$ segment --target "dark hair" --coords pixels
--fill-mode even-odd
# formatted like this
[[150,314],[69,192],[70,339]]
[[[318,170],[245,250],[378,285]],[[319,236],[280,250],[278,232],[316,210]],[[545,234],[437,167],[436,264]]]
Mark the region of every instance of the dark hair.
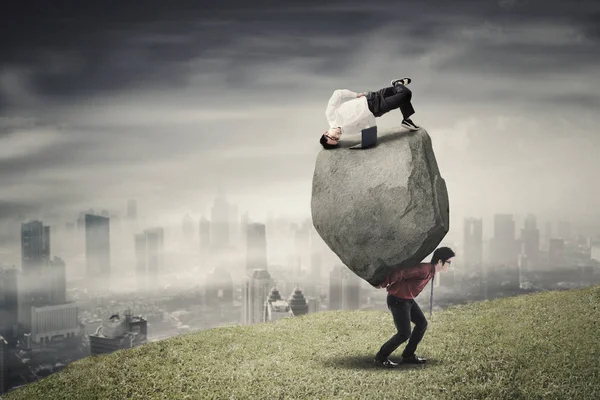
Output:
[[448,247],[440,247],[434,251],[431,262],[434,266],[436,264],[441,260],[444,264],[449,259],[455,256],[455,254],[453,250]]
[[327,139],[324,134],[323,134],[320,139],[320,142],[322,146],[326,149],[332,149],[337,147],[337,143],[336,145],[329,144],[327,143]]

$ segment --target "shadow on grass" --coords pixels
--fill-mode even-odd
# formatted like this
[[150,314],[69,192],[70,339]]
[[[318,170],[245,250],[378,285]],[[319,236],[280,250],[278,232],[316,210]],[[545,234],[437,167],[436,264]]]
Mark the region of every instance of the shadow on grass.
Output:
[[385,370],[394,369],[398,370],[403,369],[424,368],[430,366],[435,366],[443,364],[440,360],[428,358],[425,364],[403,364],[400,357],[389,356],[390,360],[399,364],[396,368],[388,368],[378,365],[374,361],[374,356],[370,355],[368,356],[346,356],[330,358],[321,362],[325,367],[330,368],[357,369],[383,369]]

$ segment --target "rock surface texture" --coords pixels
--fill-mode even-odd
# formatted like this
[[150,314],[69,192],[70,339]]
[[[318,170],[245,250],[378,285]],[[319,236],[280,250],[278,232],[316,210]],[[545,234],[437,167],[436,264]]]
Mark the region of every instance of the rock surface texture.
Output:
[[349,269],[375,287],[394,269],[415,266],[435,250],[449,230],[449,203],[446,185],[440,174],[433,150],[430,135],[422,128],[412,133],[401,127],[379,131],[377,146],[363,150],[352,150],[348,148],[360,141],[360,137],[342,140],[338,148],[331,150],[321,150],[317,157],[313,178],[311,206],[313,225],[324,241]]

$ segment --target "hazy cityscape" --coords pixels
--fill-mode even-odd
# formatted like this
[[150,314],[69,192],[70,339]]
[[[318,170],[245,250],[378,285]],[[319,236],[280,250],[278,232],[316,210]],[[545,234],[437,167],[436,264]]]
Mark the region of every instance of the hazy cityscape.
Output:
[[[148,217],[143,224],[138,211],[139,200],[125,200],[123,210],[85,210],[71,220],[51,222],[15,218],[4,221],[2,235],[3,249],[0,272],[0,361],[3,392],[14,389],[58,371],[71,362],[91,355],[107,353],[178,335],[225,325],[252,324],[328,310],[386,310],[386,291],[372,287],[345,267],[317,234],[310,219],[295,220],[270,213],[266,221],[254,221],[242,208],[228,200],[225,193],[219,192],[206,215],[194,219],[189,213],[182,216],[178,227],[156,226]],[[520,219],[511,214],[495,214],[492,222],[473,217],[464,218],[462,226],[453,228],[441,244],[457,249],[457,257],[450,272],[435,277],[434,311],[451,305],[545,290],[574,288],[600,283],[600,232],[586,229],[568,221],[546,221],[541,227],[534,214],[529,214]],[[483,237],[484,223],[493,226],[492,238]],[[428,306],[428,296],[419,295],[416,299]]]
[[[285,318],[344,310],[380,310],[387,314],[381,334],[394,332],[394,322],[386,304],[387,290],[375,288],[349,270],[316,232],[311,217],[312,186],[320,137],[329,126],[325,113],[331,94],[339,89],[363,92],[380,90],[396,79],[410,77],[412,120],[429,134],[437,165],[448,189],[450,228],[439,246],[450,246],[457,254],[449,270],[434,277],[433,315],[451,306],[542,291],[569,289],[600,284],[600,248],[598,128],[600,49],[600,2],[458,1],[418,2],[334,0],[328,1],[247,2],[224,0],[217,2],[69,2],[3,2],[0,21],[0,395],[57,373],[77,360],[223,326],[266,324]],[[545,393],[560,385],[565,394],[592,370],[582,361],[582,374],[544,376],[554,365],[546,358],[542,369],[525,356],[512,359],[495,358],[464,366],[471,377],[484,365],[492,378],[473,388],[479,393],[525,393],[529,381],[539,382]],[[425,374],[410,381],[430,397],[438,375],[449,378],[437,385],[470,399],[450,354]],[[340,373],[338,359],[323,370],[341,385],[362,372],[348,355],[341,363],[353,367]],[[387,374],[368,374],[364,388],[388,396]],[[283,393],[300,381],[291,371],[267,377]],[[399,127],[404,115],[396,109],[376,119],[379,130]],[[430,305],[428,285],[416,299],[424,312]],[[380,343],[368,343],[360,353],[365,355]],[[265,390],[255,397],[279,397]],[[587,344],[572,343],[588,355]],[[320,387],[320,381],[308,379],[307,386]],[[335,390],[314,393],[325,399]],[[369,158],[369,164],[379,168],[378,159]],[[156,396],[169,396],[166,386]],[[478,352],[467,360],[481,360]]]

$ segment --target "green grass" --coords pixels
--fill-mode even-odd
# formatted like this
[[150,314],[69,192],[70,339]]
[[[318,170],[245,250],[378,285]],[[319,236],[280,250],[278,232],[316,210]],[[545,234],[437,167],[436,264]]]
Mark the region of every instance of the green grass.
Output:
[[[102,356],[90,357],[74,362],[60,372],[4,395],[7,399],[331,399],[600,399],[600,285],[577,290],[544,292],[453,307],[434,314],[416,354],[429,359],[427,365],[407,365],[394,369],[376,368],[371,361],[379,348],[395,331],[391,315],[388,311],[330,311],[249,326],[222,327],[184,335]],[[398,357],[404,344],[394,354]]]

